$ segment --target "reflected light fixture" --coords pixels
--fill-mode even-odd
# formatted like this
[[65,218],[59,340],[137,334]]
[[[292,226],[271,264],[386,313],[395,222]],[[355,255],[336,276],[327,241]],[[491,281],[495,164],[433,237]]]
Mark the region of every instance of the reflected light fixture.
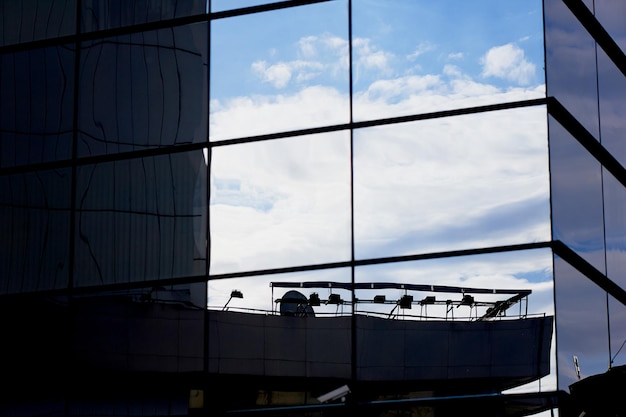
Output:
[[398,302],[398,303],[402,309],[410,309],[412,308],[413,296],[411,295],[405,295],[401,297],[401,298]]
[[385,303],[386,299],[386,296],[384,295],[376,295],[374,298],[373,302],[375,303],[379,303],[381,304]]
[[310,306],[320,306],[320,299],[318,294],[316,293],[311,293],[309,298],[308,302]]
[[241,291],[239,290],[232,290],[230,296],[230,297],[227,302],[224,306],[222,310],[222,311],[226,310],[228,305],[233,298],[238,298],[243,299],[243,295]]
[[330,294],[328,300],[328,304],[342,304],[343,302],[343,300],[341,298],[340,294]]

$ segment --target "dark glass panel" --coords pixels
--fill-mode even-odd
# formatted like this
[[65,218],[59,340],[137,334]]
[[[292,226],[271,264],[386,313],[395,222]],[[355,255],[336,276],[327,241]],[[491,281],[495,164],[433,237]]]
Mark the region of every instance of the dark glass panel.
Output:
[[64,288],[68,285],[70,222],[70,193],[71,173],[69,169],[21,174],[0,177],[0,255],[0,294],[7,294]]
[[139,33],[83,43],[81,57],[78,157],[85,156],[129,151],[197,142],[206,140],[207,108],[207,24],[197,24]]
[[76,247],[75,286],[86,286],[201,275],[206,271],[206,165],[202,151],[197,151],[149,158],[127,160],[79,167],[77,175],[76,218]]
[[552,202],[552,227],[553,239],[561,241],[575,251],[602,272],[605,272],[604,247],[604,227],[601,168],[599,162],[595,159],[557,122],[550,115],[549,121],[550,161]]
[[626,144],[624,136],[624,132],[626,116],[626,84],[626,78],[622,72],[618,69],[602,50],[598,48],[598,63],[599,81],[598,79],[601,135],[601,143],[621,164],[626,166]]
[[[507,388],[529,391],[556,388],[556,375],[550,367],[553,361],[552,319],[540,320],[554,314],[553,295],[552,258],[550,249],[427,260],[358,267],[356,271],[356,284],[365,287],[356,291],[355,296],[358,301],[355,310],[361,318],[357,322],[357,349],[359,361],[359,377],[364,379],[429,380],[429,386],[442,396],[453,386],[463,386],[465,378],[470,375],[477,377],[474,388],[480,385],[480,376],[511,378],[515,375],[522,377]],[[487,313],[499,303],[527,292],[528,296],[523,296],[508,307],[492,317]],[[519,337],[528,319],[539,326],[535,335],[527,328],[526,337]],[[542,358],[541,365],[534,363],[529,358]]]
[[358,259],[464,249],[549,240],[549,188],[546,119],[546,107],[531,107],[359,129],[354,132],[354,203],[355,255]]
[[596,57],[596,49],[594,40],[561,0],[545,0],[544,7],[547,83],[547,95],[554,97],[567,108],[590,133],[599,139],[598,103]]
[[624,23],[626,20],[626,3],[619,0],[593,0],[595,16],[613,39],[620,47],[622,51],[626,51],[626,27]]
[[[343,382],[348,383],[351,373],[352,351],[350,269],[343,268],[295,273],[244,277],[233,279],[218,279],[209,281],[209,336],[208,361],[209,371],[217,382],[208,395],[215,408],[248,408],[260,405],[292,405],[310,404],[310,398],[336,389]],[[320,302],[315,304],[313,294],[317,294]],[[313,379],[318,382],[314,388],[310,383]],[[260,397],[259,392],[269,394]],[[306,391],[314,391],[305,396]]]
[[211,274],[286,267],[318,263],[345,261],[350,260],[350,158],[349,135],[347,131],[296,137],[252,143],[215,147],[212,152],[211,171]]
[[375,2],[352,1],[353,21],[352,72],[354,95],[353,102],[354,120],[362,120],[400,116],[459,108],[545,97],[543,42],[541,0],[526,1],[474,0],[466,3],[453,0],[389,0]]
[[616,180],[610,173],[605,170],[603,174],[603,181],[605,221],[607,276],[612,280],[624,288],[626,288],[626,277],[623,272],[626,270],[626,258],[624,255],[626,252],[626,212],[623,207],[626,207],[626,190],[623,185]]
[[0,55],[0,167],[37,163],[71,158],[71,153],[73,112],[74,72],[74,52],[68,46],[60,46]]
[[121,27],[176,18],[202,14],[206,11],[206,0],[81,0],[81,19],[82,31],[87,32]]
[[[176,383],[171,374],[202,370],[204,353],[204,320],[207,290],[206,283],[152,287],[131,290],[93,293],[75,297],[72,303],[71,321],[73,325],[74,342],[72,353],[73,367],[86,377],[96,379],[99,370],[116,371],[129,371],[128,379],[137,378],[136,385],[150,384],[154,388],[157,381],[150,381],[150,373],[158,380],[160,374],[170,375],[170,384]],[[163,377],[160,382],[165,382]]]
[[578,380],[574,357],[576,357],[579,366],[580,378],[605,372],[609,361],[608,338],[607,294],[591,281],[560,258],[555,256],[554,264],[555,286],[555,299],[558,370],[558,388],[569,393],[569,386]]
[[610,342],[611,366],[621,366],[626,365],[626,307],[620,302],[609,296],[609,316]]
[[0,10],[0,45],[16,44],[74,34],[76,27],[76,0],[32,0],[28,1],[8,0],[1,3]]
[[211,21],[211,102],[210,133],[211,141],[344,123],[349,122],[348,21],[346,0],[340,0]]

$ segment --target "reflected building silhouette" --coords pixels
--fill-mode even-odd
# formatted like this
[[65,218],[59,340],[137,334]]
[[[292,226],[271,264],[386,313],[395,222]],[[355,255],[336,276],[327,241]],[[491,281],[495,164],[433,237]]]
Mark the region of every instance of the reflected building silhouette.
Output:
[[[0,406],[0,414],[13,416],[354,415],[424,415],[517,416],[558,412],[561,417],[622,415],[610,395],[597,402],[598,391],[611,394],[624,385],[626,321],[625,235],[626,174],[623,141],[626,84],[625,5],[609,0],[572,0],[456,2],[378,1],[163,0],[4,1],[0,9],[0,318],[3,331],[0,371],[8,382]],[[504,74],[504,66],[488,67],[488,51],[511,51],[514,71]],[[444,21],[455,35],[447,38],[438,29]],[[480,56],[463,39],[483,48]]]

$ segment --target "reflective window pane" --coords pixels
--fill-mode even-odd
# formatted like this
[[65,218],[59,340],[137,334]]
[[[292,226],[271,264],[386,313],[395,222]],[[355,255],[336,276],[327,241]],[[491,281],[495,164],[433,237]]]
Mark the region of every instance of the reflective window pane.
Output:
[[88,32],[121,27],[182,17],[205,13],[207,0],[81,0],[81,24],[83,32]]
[[552,192],[552,227],[553,239],[561,241],[567,245],[603,273],[605,269],[604,250],[604,237],[605,229],[604,225],[601,168],[599,162],[594,158],[558,123],[549,116],[550,154],[551,188]]
[[561,0],[544,0],[546,59],[547,95],[554,97],[573,114],[588,131],[597,138],[599,129],[597,85],[596,56],[595,42],[586,30]]
[[138,33],[84,43],[81,50],[81,69],[80,79],[78,156],[85,156],[123,152],[205,141],[207,120],[207,24],[196,24],[155,31]]
[[518,390],[533,391],[556,387],[556,375],[551,367],[554,363],[553,352],[552,317],[554,313],[552,274],[552,257],[549,249],[475,256],[457,257],[361,267],[356,269],[357,291],[357,335],[360,378],[374,380],[385,378],[405,381],[446,380],[447,384],[438,387],[438,395],[444,395],[453,380],[457,387],[469,382],[464,378],[476,378],[470,384],[479,383],[481,376],[500,376]]
[[31,0],[27,2],[14,0],[16,1],[3,1],[0,10],[0,46],[53,38],[74,34],[76,27],[76,0]]
[[522,1],[480,0],[471,2],[414,0],[393,0],[376,2],[352,2],[353,14],[353,40],[354,120],[363,120],[384,117],[390,117],[544,97],[545,91],[543,68],[543,36],[541,0]]
[[350,169],[348,132],[332,133],[213,148],[211,167],[211,274],[350,260]]
[[235,9],[274,3],[282,2],[282,0],[207,0],[210,1],[211,12],[216,12]]
[[68,45],[0,55],[0,167],[38,163],[70,158],[72,147],[73,100],[74,88],[74,51]]
[[211,113],[210,132],[211,140],[217,140],[344,123],[349,122],[349,94],[347,11],[346,1],[342,0],[212,21],[211,34]]
[[86,286],[204,275],[206,268],[206,164],[202,151],[149,158],[125,160],[80,167],[77,174],[76,219],[76,258],[74,281],[77,286]]
[[355,250],[358,259],[543,241],[549,241],[549,187],[547,145],[544,107],[529,108],[467,115],[355,130],[354,158]]
[[555,302],[557,322],[558,374],[558,388],[569,393],[569,386],[579,380],[574,356],[577,358],[578,370],[581,378],[605,372],[609,361],[607,322],[607,294],[587,278],[581,274],[560,258],[555,257]]
[[626,78],[623,74],[600,48],[598,50],[598,69],[599,107],[601,114],[600,122],[601,132],[601,143],[621,164],[626,166],[626,150],[623,133],[624,129],[624,120],[626,120],[626,101],[623,99],[626,95]]
[[626,3],[614,0],[593,0],[593,9],[596,17],[613,39],[620,47],[622,51],[626,51],[626,28],[624,25],[624,19],[626,16]]
[[70,205],[71,205],[70,191],[71,171],[68,169],[56,170],[6,176],[0,176],[0,255],[0,275],[2,284],[0,294],[7,294],[58,289],[67,287],[69,274]]

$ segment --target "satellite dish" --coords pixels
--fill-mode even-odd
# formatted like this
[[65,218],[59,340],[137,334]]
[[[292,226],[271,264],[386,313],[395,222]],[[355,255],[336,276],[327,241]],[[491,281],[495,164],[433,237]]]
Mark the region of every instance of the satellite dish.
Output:
[[287,291],[280,300],[280,312],[281,316],[287,316],[302,317],[315,316],[314,310],[309,304],[307,297],[295,290]]

